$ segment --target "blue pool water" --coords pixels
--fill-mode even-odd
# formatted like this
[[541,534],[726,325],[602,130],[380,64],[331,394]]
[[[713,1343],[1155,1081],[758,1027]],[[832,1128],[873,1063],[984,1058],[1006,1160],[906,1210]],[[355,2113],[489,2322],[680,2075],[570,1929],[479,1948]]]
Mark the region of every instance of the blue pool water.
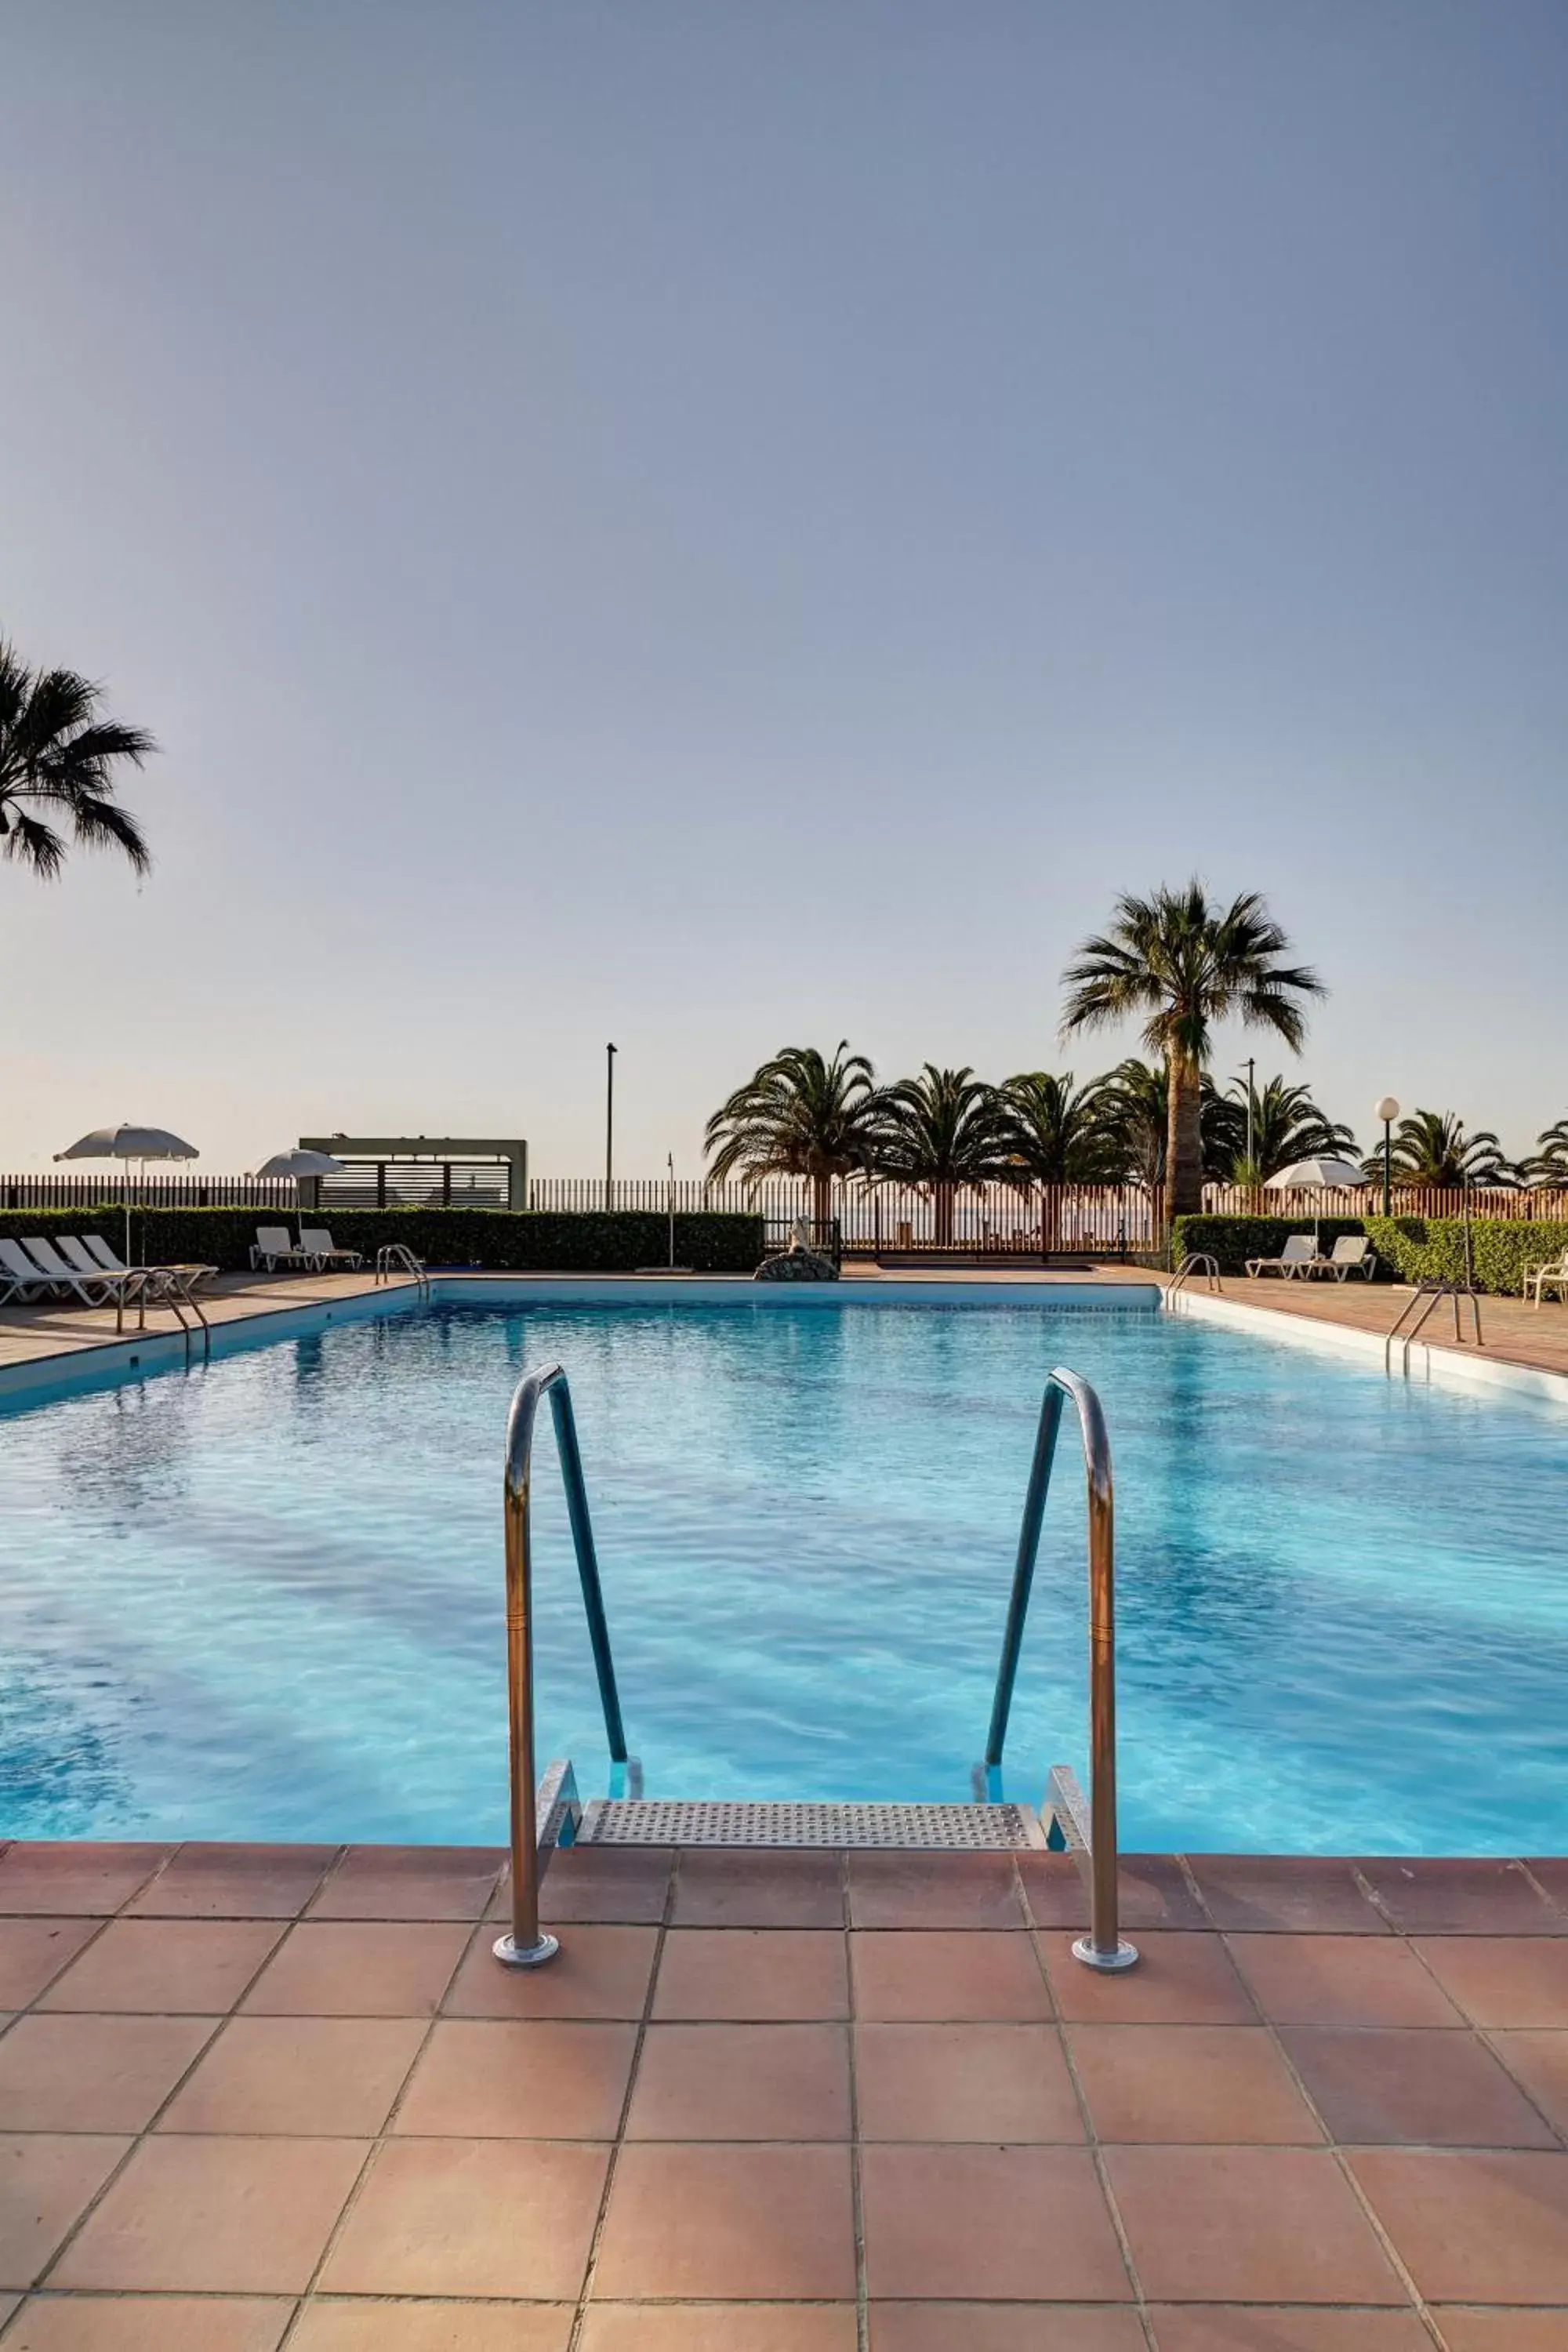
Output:
[[[1128,1848],[1560,1852],[1568,1849],[1568,1563],[1563,1508],[1568,1417],[1553,1406],[1389,1382],[1379,1372],[1181,1318],[1040,1307],[573,1305],[510,1309],[438,1304],[40,1405],[0,1419],[0,1833],[502,1841],[506,1814],[499,1458],[508,1402],[521,1369],[562,1360],[572,1379],[629,1735],[651,1794],[963,1799],[982,1745],[1044,1373],[1066,1360],[1101,1390],[1116,1460],[1119,1548],[1122,1828]],[[1038,1799],[1049,1763],[1086,1757],[1083,1481],[1068,1425],[1047,1523],[1007,1758],[1008,1792]],[[605,1746],[548,1427],[537,1486],[541,1757],[571,1752],[586,1791],[605,1786]]]

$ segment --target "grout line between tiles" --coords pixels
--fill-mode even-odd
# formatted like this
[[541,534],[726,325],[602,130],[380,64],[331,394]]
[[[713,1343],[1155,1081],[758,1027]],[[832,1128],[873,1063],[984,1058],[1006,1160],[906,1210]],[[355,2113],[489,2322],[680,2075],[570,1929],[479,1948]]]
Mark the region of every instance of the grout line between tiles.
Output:
[[1336,2167],[1406,2294],[1418,2320],[1440,2352],[1447,2352],[1447,2341],[1396,2247],[1292,2059],[1275,2024],[1248,1984],[1247,1990],[1277,2054],[1321,2131]]
[[[1030,1931],[1030,1944],[1049,2000],[1054,2030],[1080,2115],[1087,2147],[1105,2203],[1131,2292],[1134,2310],[1148,2346],[1157,2352],[1157,2344],[1148,2305],[1126,2228],[1103,2158],[1103,2152],[1044,1954],[1040,1929]],[[1026,1917],[1031,1916],[1026,1903]]]
[[[32,2284],[31,2293],[45,2285],[93,2213],[121,2178],[174,2099],[178,2095],[226,2023],[230,2021],[286,1940],[294,1922],[267,1924],[281,1924],[282,1929],[244,1983],[239,1987],[227,2009],[215,2017],[213,2032],[207,2035],[187,2066],[139,2132],[131,2137],[130,2145],[83,2210],[79,2213]],[[67,2011],[63,2015],[113,2014],[135,2015],[148,2012]],[[198,2015],[203,2012],[179,2012]]]
[[441,2018],[443,2006],[477,1939],[483,1937],[487,1926],[482,1914],[457,1955],[447,1976],[434,2002],[424,2032],[378,2133],[374,2136],[347,2195],[329,2231],[310,2276],[279,2342],[277,2352],[282,2352],[290,2344],[314,2295],[321,2275],[363,2192],[371,2171],[387,2143],[395,2119],[407,2095],[412,2080]]
[[567,2352],[578,2352],[592,2295],[601,2242],[625,2141],[625,2135],[658,1988],[665,1943],[675,1909],[682,1849],[672,1849],[662,1914],[658,1926],[651,1963],[616,2134],[610,2146],[601,2193],[568,2338]]
[[868,2352],[869,2336],[868,2265],[864,2210],[858,2089],[858,2049],[855,1977],[850,1937],[851,1895],[849,1854],[846,1849],[839,1856],[847,2021],[847,2026],[849,2112],[849,2147],[852,2209],[852,2226],[856,2282],[856,2330],[858,2352]]

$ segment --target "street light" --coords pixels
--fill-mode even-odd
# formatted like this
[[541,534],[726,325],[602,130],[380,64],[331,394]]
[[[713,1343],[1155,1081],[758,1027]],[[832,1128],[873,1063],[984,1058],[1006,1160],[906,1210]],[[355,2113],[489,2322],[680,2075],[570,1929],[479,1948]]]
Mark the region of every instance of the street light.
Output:
[[618,1048],[612,1043],[606,1045],[606,1066],[607,1069],[605,1209],[607,1215],[613,1207],[613,1129],[614,1060]]
[[1255,1139],[1254,1121],[1255,1056],[1249,1056],[1247,1061],[1246,1160],[1250,1172],[1254,1158]]
[[1396,1098],[1387,1096],[1379,1100],[1374,1108],[1374,1115],[1384,1126],[1384,1197],[1383,1213],[1385,1218],[1391,1214],[1391,1133],[1393,1121],[1399,1117],[1401,1106]]

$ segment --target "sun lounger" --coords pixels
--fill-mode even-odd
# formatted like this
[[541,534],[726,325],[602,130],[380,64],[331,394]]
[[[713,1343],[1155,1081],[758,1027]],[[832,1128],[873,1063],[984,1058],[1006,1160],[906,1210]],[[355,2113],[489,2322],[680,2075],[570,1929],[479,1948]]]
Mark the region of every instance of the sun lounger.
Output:
[[364,1263],[363,1255],[351,1249],[340,1249],[334,1246],[330,1232],[324,1229],[306,1229],[301,1225],[300,1245],[301,1252],[311,1257],[320,1267],[340,1266],[353,1270],[361,1269]]
[[52,1288],[14,1238],[0,1238],[0,1305],[8,1304],[14,1297],[29,1304],[49,1294]]
[[100,1268],[109,1275],[140,1271],[152,1278],[178,1276],[186,1295],[202,1286],[220,1270],[216,1265],[183,1264],[128,1269],[103,1237],[96,1234],[87,1234],[77,1242],[62,1236],[59,1248],[85,1271],[94,1272]]
[[138,1271],[112,1275],[100,1268],[83,1273],[59,1254],[47,1236],[22,1236],[21,1248],[58,1294],[74,1295],[89,1306],[101,1306],[139,1289],[143,1278]]
[[1255,1278],[1268,1272],[1276,1272],[1285,1278],[1309,1271],[1316,1265],[1327,1265],[1328,1261],[1320,1258],[1313,1237],[1306,1234],[1292,1234],[1287,1236],[1283,1251],[1279,1256],[1255,1258],[1246,1262],[1246,1273]]
[[1329,1258],[1317,1260],[1311,1270],[1333,1275],[1342,1283],[1352,1273],[1360,1272],[1366,1280],[1371,1280],[1376,1268],[1376,1255],[1369,1237],[1365,1235],[1342,1234],[1338,1236]]
[[287,1228],[258,1228],[256,1240],[249,1253],[251,1267],[271,1273],[280,1265],[296,1269],[314,1270],[314,1262],[310,1254],[295,1244]]
[[1544,1288],[1555,1288],[1560,1297],[1568,1297],[1568,1248],[1564,1248],[1557,1259],[1544,1263],[1526,1276],[1522,1288],[1523,1296],[1529,1297],[1533,1289],[1535,1308],[1539,1309]]

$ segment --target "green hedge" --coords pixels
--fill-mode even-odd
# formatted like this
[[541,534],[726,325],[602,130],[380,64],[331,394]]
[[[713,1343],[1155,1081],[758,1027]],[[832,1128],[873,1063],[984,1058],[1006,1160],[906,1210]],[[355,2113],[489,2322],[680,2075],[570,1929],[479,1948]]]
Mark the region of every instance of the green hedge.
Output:
[[[1324,1217],[1316,1226],[1325,1255],[1341,1234],[1367,1234],[1379,1259],[1379,1278],[1414,1282],[1425,1279],[1465,1279],[1464,1223],[1461,1218],[1368,1216],[1363,1219]],[[1520,1296],[1525,1277],[1542,1263],[1558,1258],[1568,1243],[1568,1222],[1476,1218],[1470,1226],[1474,1278],[1479,1290],[1504,1295]],[[1313,1231],[1312,1219],[1192,1215],[1175,1220],[1173,1261],[1178,1265],[1185,1253],[1207,1251],[1216,1257],[1223,1274],[1242,1274],[1247,1259],[1279,1255],[1289,1233]]]
[[[460,1209],[394,1208],[384,1211],[306,1212],[305,1223],[328,1227],[337,1245],[361,1251],[371,1263],[381,1244],[401,1241],[433,1267],[479,1267],[493,1271],[621,1273],[664,1265],[668,1255],[668,1219],[658,1213],[557,1213]],[[258,1226],[285,1223],[296,1233],[299,1220],[283,1213],[228,1208],[132,1208],[133,1253],[152,1263],[200,1261],[228,1270],[246,1269]],[[676,1263],[698,1273],[751,1275],[763,1256],[764,1225],[760,1214],[678,1213],[675,1223]],[[119,1250],[124,1234],[123,1207],[112,1202],[91,1209],[0,1211],[0,1234],[100,1233]]]
[[[1215,1257],[1222,1274],[1242,1275],[1247,1260],[1280,1255],[1288,1234],[1315,1231],[1312,1218],[1276,1218],[1190,1214],[1174,1220],[1173,1264],[1179,1265],[1189,1252],[1207,1252]],[[1373,1221],[1344,1217],[1325,1217],[1316,1222],[1321,1248],[1326,1255],[1339,1235],[1372,1233]]]
[[[1548,1260],[1556,1261],[1568,1244],[1568,1222],[1474,1218],[1470,1225],[1474,1280],[1479,1290],[1519,1297],[1526,1276]],[[1464,1221],[1460,1218],[1404,1217],[1368,1217],[1365,1227],[1383,1258],[1396,1266],[1401,1278],[1412,1282],[1426,1279],[1465,1280]]]

